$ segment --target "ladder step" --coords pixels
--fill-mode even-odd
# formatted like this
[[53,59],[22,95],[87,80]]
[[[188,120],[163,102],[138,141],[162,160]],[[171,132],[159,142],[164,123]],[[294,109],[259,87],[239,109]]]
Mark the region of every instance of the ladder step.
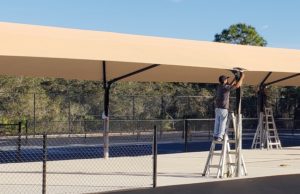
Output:
[[228,140],[228,143],[236,143],[236,140]]
[[223,141],[215,141],[214,139],[213,143],[218,144],[223,144]]
[[221,156],[223,154],[221,153],[213,153],[213,155],[217,156]]
[[227,153],[232,154],[237,154],[237,152],[235,151],[230,151]]
[[226,163],[229,165],[236,166],[236,163]]
[[218,165],[209,165],[210,168],[220,168],[220,166]]
[[273,143],[269,143],[269,145],[280,145],[280,142],[275,142]]

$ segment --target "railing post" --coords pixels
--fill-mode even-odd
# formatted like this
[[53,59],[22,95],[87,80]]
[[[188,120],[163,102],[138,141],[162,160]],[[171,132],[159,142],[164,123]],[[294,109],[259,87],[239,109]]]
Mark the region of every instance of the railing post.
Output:
[[153,149],[153,188],[156,188],[157,184],[157,129],[156,125],[154,125],[153,140],[153,147],[152,145]]
[[43,135],[43,168],[42,183],[42,194],[46,194],[46,172],[47,156],[47,134],[46,131]]

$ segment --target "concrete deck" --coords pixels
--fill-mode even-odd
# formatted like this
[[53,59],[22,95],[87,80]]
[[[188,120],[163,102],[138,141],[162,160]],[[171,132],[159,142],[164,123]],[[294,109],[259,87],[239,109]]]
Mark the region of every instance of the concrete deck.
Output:
[[[197,152],[195,153],[188,153],[176,154],[162,155],[158,157],[158,186],[163,186],[180,184],[184,184],[204,182],[219,181],[231,179],[239,179],[237,178],[226,178],[220,179],[205,177],[201,175],[203,171],[208,154],[208,152]],[[248,178],[268,176],[278,175],[293,174],[300,174],[300,147],[292,147],[290,148],[285,148],[281,150],[243,150],[244,159],[245,159],[248,176],[243,176],[240,178]]]
[[[151,187],[152,181],[152,156],[140,156],[138,157],[121,157],[111,158],[107,160],[101,159],[68,160],[64,161],[49,161],[47,164],[47,193],[77,193],[100,192],[114,190],[147,187]],[[189,153],[158,155],[158,186],[198,183],[216,181],[229,180],[228,178],[220,179],[206,177],[202,177],[202,172],[209,152],[195,152]],[[280,150],[243,150],[243,153],[247,168],[248,176],[240,178],[248,178],[289,174],[300,174],[300,147],[293,147]],[[42,173],[42,162],[29,162],[27,163],[16,163],[0,164],[0,189],[1,193],[41,193]],[[229,178],[233,180],[238,178]]]

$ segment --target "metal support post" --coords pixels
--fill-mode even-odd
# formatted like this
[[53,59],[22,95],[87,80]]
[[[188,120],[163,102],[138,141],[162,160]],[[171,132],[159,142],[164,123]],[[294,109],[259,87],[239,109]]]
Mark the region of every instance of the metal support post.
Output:
[[71,102],[70,98],[69,89],[68,90],[68,123],[69,137],[72,133],[71,122]]
[[236,150],[238,154],[237,155],[237,165],[236,176],[239,177],[241,176],[241,166],[242,162],[241,159],[242,141],[242,123],[241,106],[241,87],[236,90],[236,96],[237,104],[236,102],[237,116],[237,134],[236,138],[237,144]]
[[43,170],[42,185],[42,194],[46,194],[46,172],[47,156],[47,135],[45,132],[43,135],[43,167],[42,165]]
[[[240,177],[242,173],[242,120],[241,109],[241,105],[242,91],[241,87],[240,87],[236,89],[236,110],[237,120],[236,127],[237,125],[236,136],[236,149],[237,155],[236,162],[237,166],[236,171],[236,177]],[[239,69],[232,71],[235,76],[236,81],[239,81],[241,77],[242,73]]]
[[135,120],[135,96],[132,96],[132,120]]
[[28,141],[28,120],[26,120],[25,125],[25,142],[27,145]]
[[184,119],[184,134],[185,148],[185,152],[189,151],[188,150],[188,130],[189,132],[188,127],[188,120]]
[[103,150],[104,158],[107,159],[109,158],[109,100],[110,84],[106,79],[106,64],[104,60],[103,65],[103,79],[104,97],[104,112],[102,116],[104,123],[103,140],[104,144],[103,146]]
[[22,124],[20,121],[18,124],[18,133],[17,148],[17,153],[16,157],[18,162],[22,161],[21,160],[21,130]]
[[154,125],[153,140],[153,188],[156,188],[157,184],[157,129],[156,125]]
[[36,128],[36,95],[34,92],[33,97],[33,115],[34,113],[33,118],[33,135],[35,138]]

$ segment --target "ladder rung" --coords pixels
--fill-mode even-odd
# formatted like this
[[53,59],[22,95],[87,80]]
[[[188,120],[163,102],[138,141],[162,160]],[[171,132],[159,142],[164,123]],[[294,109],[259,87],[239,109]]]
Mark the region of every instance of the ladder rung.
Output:
[[228,140],[228,143],[236,143],[236,140]]
[[218,165],[209,165],[210,168],[220,168],[220,166]]
[[213,155],[217,156],[221,156],[223,154],[221,153],[213,153]]
[[269,145],[280,145],[280,142],[275,142],[273,143],[269,143]]
[[235,166],[237,164],[235,163],[226,163],[229,165]]
[[215,141],[214,139],[213,143],[218,144],[223,144],[223,141]]
[[230,151],[227,153],[232,154],[236,154],[238,152],[234,151]]

